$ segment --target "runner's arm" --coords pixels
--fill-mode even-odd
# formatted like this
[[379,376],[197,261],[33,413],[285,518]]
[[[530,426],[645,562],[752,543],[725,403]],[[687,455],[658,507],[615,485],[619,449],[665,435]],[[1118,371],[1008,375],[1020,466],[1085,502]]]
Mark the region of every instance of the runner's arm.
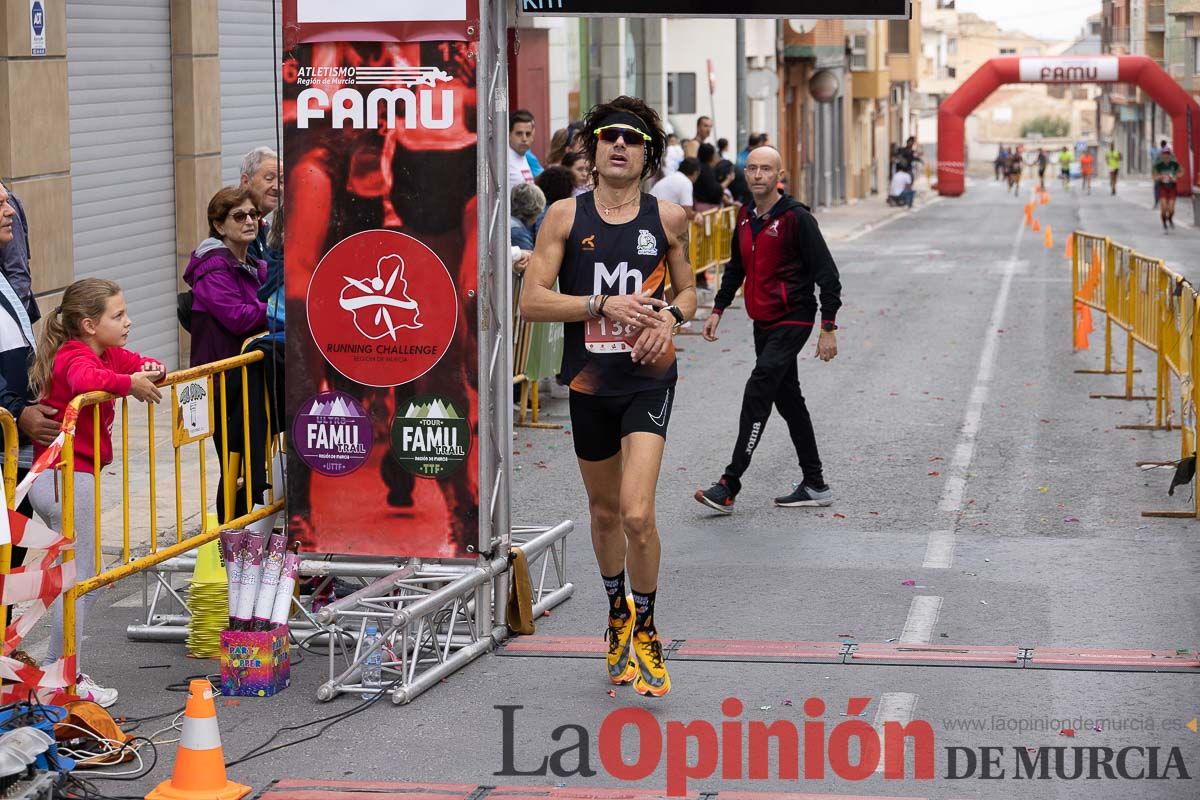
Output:
[[726,264],[722,273],[721,284],[714,300],[713,314],[719,316],[732,302],[745,277],[744,266],[742,262],[735,222],[735,229],[732,235],[731,254],[730,261]]
[[822,322],[835,322],[837,313],[841,306],[841,288],[839,272],[814,216],[806,212],[799,212],[799,243],[801,262],[811,266],[815,282],[819,288],[820,307]]
[[[690,226],[687,210],[683,207],[671,202],[659,201],[660,213],[668,239],[667,266],[670,276],[671,285],[675,291],[674,304],[681,311],[686,321],[694,318],[697,307],[694,272],[689,260]],[[673,316],[670,323],[674,325]]]
[[553,322],[576,322],[590,319],[587,296],[566,295],[554,289],[562,264],[575,213],[575,200],[571,199],[555,202],[547,213],[539,232],[533,253],[525,272],[525,278],[519,306],[523,318],[530,321]]

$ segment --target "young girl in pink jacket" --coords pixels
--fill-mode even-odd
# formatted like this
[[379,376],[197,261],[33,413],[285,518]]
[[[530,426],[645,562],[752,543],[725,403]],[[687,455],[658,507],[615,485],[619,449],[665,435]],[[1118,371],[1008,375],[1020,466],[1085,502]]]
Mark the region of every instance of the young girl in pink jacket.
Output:
[[[108,280],[91,278],[75,282],[66,289],[59,307],[45,318],[29,383],[40,402],[55,408],[55,419],[61,423],[71,400],[82,393],[102,391],[156,403],[162,396],[155,383],[165,376],[163,364],[124,348],[132,325],[119,284]],[[77,420],[74,441],[74,529],[77,582],[95,576],[96,509],[94,505],[94,473],[112,462],[112,427],[115,416],[113,400],[100,404],[100,448],[95,452],[94,410],[90,407],[82,409]],[[61,477],[57,469],[48,469],[35,480],[29,496],[35,512],[52,529],[62,532]],[[80,669],[81,633],[93,593],[78,598],[76,617],[78,695],[107,707],[116,702],[118,691],[98,685]],[[54,603],[50,644],[50,661],[58,660],[62,651],[62,599]],[[47,448],[35,446],[35,459]]]

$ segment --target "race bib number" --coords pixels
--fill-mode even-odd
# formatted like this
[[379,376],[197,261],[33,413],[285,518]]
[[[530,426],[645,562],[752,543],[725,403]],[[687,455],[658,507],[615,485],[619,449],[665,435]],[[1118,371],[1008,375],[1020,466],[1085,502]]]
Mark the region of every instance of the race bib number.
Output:
[[614,353],[631,352],[640,332],[641,328],[630,326],[604,318],[585,321],[585,347],[589,352],[598,353]]

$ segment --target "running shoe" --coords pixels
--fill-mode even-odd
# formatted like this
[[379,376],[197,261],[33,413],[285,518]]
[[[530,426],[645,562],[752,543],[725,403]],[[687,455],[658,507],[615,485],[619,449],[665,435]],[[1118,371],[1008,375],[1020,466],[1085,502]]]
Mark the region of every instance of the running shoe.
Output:
[[833,492],[827,485],[822,489],[817,489],[801,482],[801,484],[794,484],[794,490],[788,495],[775,498],[774,504],[779,507],[826,507],[833,504]]
[[633,682],[633,687],[636,692],[644,696],[657,697],[665,696],[672,688],[665,664],[665,657],[656,631],[640,630],[633,635],[633,652],[637,670],[637,674]]
[[107,708],[116,703],[119,695],[118,690],[100,686],[86,674],[81,673],[77,676],[76,685],[76,691],[79,698],[96,703],[102,707]]
[[697,490],[694,496],[697,501],[723,514],[733,514],[735,497],[728,486],[725,477],[721,479],[706,490]]
[[635,611],[632,598],[626,596],[627,616],[623,619],[610,617],[606,635],[608,642],[607,667],[610,680],[615,684],[622,685],[634,680],[637,673],[637,667],[631,656],[631,643],[635,620]]

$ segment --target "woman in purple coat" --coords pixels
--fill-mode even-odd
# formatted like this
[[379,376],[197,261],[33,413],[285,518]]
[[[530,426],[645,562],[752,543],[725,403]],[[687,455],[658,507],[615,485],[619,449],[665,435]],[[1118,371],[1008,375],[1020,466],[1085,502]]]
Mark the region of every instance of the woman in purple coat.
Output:
[[[209,236],[193,251],[183,278],[193,289],[191,316],[191,365],[196,366],[239,355],[245,339],[266,329],[266,303],[258,298],[258,290],[266,276],[266,262],[248,257],[247,250],[258,234],[261,215],[246,187],[224,187],[215,194],[208,205]],[[226,430],[230,431],[230,450],[239,449],[233,439],[240,439],[241,399],[235,396],[231,385],[227,408],[228,420],[221,418],[221,381],[214,378],[215,444],[220,459]],[[222,463],[217,505],[218,517],[223,523],[227,517],[223,496],[229,464]],[[247,512],[245,494],[238,494],[234,514],[239,516]],[[235,483],[237,476],[228,476]]]
[[193,252],[184,274],[184,281],[193,288],[191,365],[195,366],[238,355],[245,339],[266,329],[266,305],[256,294],[266,277],[266,262],[248,257],[248,248],[258,235],[261,216],[246,187],[226,187],[215,193],[208,206],[209,236]]

